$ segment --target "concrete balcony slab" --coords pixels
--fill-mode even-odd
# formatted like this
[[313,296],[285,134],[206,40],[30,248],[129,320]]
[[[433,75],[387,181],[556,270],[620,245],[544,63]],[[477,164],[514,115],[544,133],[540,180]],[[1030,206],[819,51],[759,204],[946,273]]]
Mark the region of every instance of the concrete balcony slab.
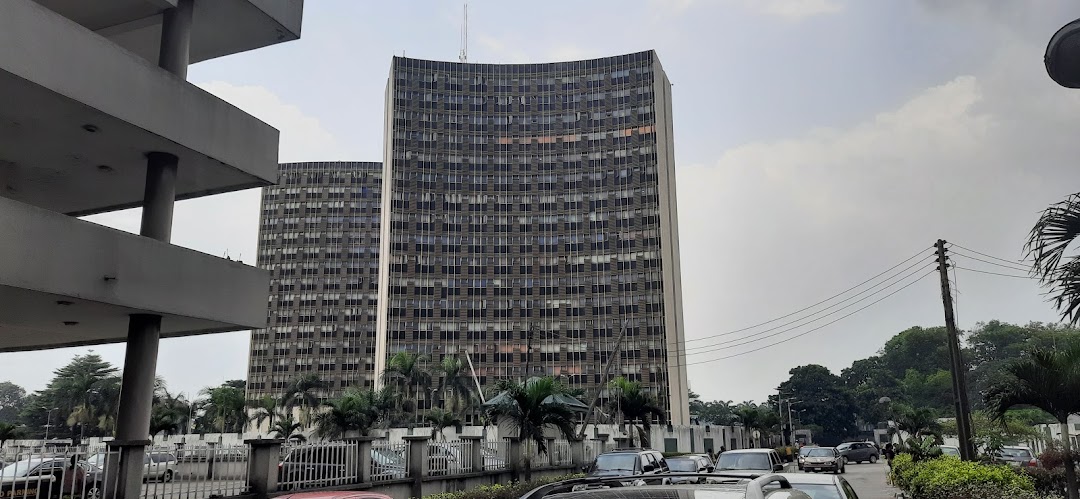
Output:
[[[192,63],[241,52],[299,38],[302,20],[303,0],[196,0],[194,7],[190,56]],[[175,0],[34,0],[38,3],[137,54],[149,61],[157,63],[162,11],[176,5]]]
[[271,184],[277,181],[278,130],[30,0],[5,0],[0,8],[0,95],[4,95],[4,105],[0,107],[0,195],[62,213],[82,215],[139,206],[142,199],[147,151],[162,151],[179,156],[177,198],[183,199]]
[[0,351],[16,351],[125,341],[129,314],[146,313],[163,315],[162,336],[168,337],[266,327],[269,274],[264,270],[116,230],[8,199],[0,198],[0,273]]

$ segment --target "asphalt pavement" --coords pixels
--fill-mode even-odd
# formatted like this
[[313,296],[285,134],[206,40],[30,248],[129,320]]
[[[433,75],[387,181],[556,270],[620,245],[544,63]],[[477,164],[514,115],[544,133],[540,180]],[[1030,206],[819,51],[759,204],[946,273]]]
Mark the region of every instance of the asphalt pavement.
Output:
[[861,464],[850,463],[846,465],[846,472],[843,476],[852,486],[858,495],[859,499],[894,499],[897,489],[886,484],[887,466],[882,461],[874,464],[867,463]]

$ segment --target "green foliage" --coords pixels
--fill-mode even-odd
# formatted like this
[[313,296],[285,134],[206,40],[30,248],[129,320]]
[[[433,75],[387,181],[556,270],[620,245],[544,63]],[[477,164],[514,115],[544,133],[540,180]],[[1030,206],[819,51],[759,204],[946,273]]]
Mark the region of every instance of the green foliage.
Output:
[[428,423],[431,427],[432,439],[447,440],[444,433],[445,429],[453,427],[460,432],[463,427],[463,423],[460,417],[452,412],[445,410],[436,408],[428,411],[424,414],[424,421]]
[[503,379],[496,386],[500,393],[488,401],[486,408],[488,416],[497,424],[505,423],[518,430],[518,436],[521,440],[535,443],[537,451],[542,455],[547,453],[546,429],[557,428],[568,440],[574,436],[574,414],[570,408],[563,404],[552,400],[556,394],[565,394],[567,388],[552,377],[529,378],[525,382]]
[[389,409],[385,404],[394,403],[386,398],[383,391],[378,392],[370,390],[351,390],[347,392],[340,398],[328,401],[323,406],[323,410],[314,416],[315,434],[320,437],[330,439],[339,438],[349,432],[357,432],[364,436],[380,422]]
[[540,479],[524,482],[511,482],[507,484],[498,484],[481,486],[464,491],[435,494],[426,496],[425,499],[516,499],[535,488],[539,486],[570,479],[585,477],[582,473]]
[[243,387],[237,387],[235,382],[227,382],[217,387],[207,387],[199,392],[203,397],[197,402],[197,407],[202,411],[202,416],[196,420],[197,430],[203,432],[234,432],[239,433],[244,431],[247,421],[245,394]]
[[471,407],[476,397],[476,386],[468,371],[466,363],[458,356],[445,357],[442,362],[437,364],[432,375],[439,379],[437,392],[440,397],[442,408],[455,413],[461,413]]
[[942,433],[942,427],[935,416],[932,410],[925,408],[914,409],[903,405],[898,405],[895,411],[894,418],[898,429],[917,439],[927,436],[938,437],[933,440],[938,442]]
[[271,425],[270,431],[274,438],[302,442],[307,439],[301,432],[303,425],[293,419],[292,415],[282,415],[276,422]]
[[1035,487],[1031,478],[1004,465],[989,465],[972,462],[965,462],[952,457],[943,457],[917,462],[910,455],[900,454],[894,460],[890,476],[893,484],[908,493],[910,497],[930,499],[948,499],[987,498],[991,499],[1020,498],[1034,498]]
[[1074,325],[1080,322],[1080,255],[1070,254],[1070,249],[1076,250],[1074,244],[1080,234],[1080,192],[1069,196],[1066,200],[1052,205],[1046,209],[1030,232],[1028,242],[1025,248],[1029,256],[1033,258],[1033,272],[1038,274],[1060,313],[1063,321]]
[[12,440],[18,437],[20,433],[20,429],[13,424],[0,422],[0,448],[1,450],[8,440]]
[[850,393],[844,386],[840,377],[831,373],[828,368],[818,365],[806,365],[791,369],[789,379],[778,386],[781,392],[799,401],[797,407],[801,414],[800,419],[803,424],[819,426],[822,430],[821,435],[815,435],[815,439],[826,445],[835,445],[856,433],[855,418],[856,409]]
[[[609,402],[609,408],[612,413],[618,413],[623,416],[619,420],[629,421],[639,435],[642,447],[647,447],[651,439],[651,425],[654,420],[662,421],[666,413],[663,407],[651,393],[645,391],[640,382],[630,381],[622,377],[618,377],[610,382],[609,386],[614,395]],[[634,447],[634,435],[630,433],[629,447]]]
[[300,407],[300,423],[305,426],[310,425],[312,421],[312,412],[320,403],[328,384],[316,374],[307,373],[295,378],[283,394],[280,402],[281,406],[290,410]]
[[1064,470],[1060,465],[1055,469],[1048,469],[1039,467],[1033,468],[1025,468],[1024,473],[1029,477],[1033,484],[1037,493],[1044,496],[1063,497],[1067,497],[1067,482]]
[[17,420],[19,413],[25,405],[26,399],[26,391],[21,387],[8,381],[0,382],[0,421],[13,423]]
[[391,386],[404,396],[398,398],[397,410],[402,413],[412,414],[414,422],[416,418],[416,403],[421,389],[432,385],[432,373],[426,356],[403,351],[394,354],[387,361],[386,367],[382,374],[383,379]]

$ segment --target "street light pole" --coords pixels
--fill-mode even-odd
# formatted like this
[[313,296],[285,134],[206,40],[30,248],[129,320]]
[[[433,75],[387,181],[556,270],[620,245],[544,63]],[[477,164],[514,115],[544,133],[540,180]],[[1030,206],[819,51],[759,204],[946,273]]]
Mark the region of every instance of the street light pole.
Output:
[[[47,423],[45,426],[45,432],[44,439],[46,443],[49,439],[49,433],[51,426],[51,416],[52,412],[59,409],[58,407],[53,407],[55,408],[48,409],[47,418]],[[44,407],[41,409],[45,409]]]

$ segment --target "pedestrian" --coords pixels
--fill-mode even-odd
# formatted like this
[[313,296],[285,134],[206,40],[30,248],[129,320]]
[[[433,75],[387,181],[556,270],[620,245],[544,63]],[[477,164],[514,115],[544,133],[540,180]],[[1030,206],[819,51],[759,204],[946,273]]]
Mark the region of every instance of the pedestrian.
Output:
[[722,453],[726,452],[726,447],[722,445],[719,451],[718,456],[724,454]]
[[713,463],[717,462],[716,461],[717,455],[714,453],[712,448],[708,448],[710,449],[707,449],[707,454],[710,458]]

